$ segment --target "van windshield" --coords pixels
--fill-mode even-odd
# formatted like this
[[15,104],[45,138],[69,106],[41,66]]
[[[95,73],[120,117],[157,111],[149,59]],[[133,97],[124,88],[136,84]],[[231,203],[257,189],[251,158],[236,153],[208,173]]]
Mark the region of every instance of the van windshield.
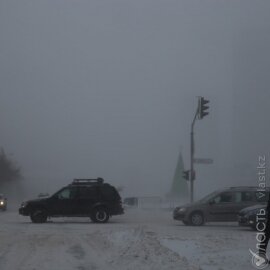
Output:
[[215,197],[216,195],[220,193],[221,192],[216,191],[211,193],[199,200],[197,202],[203,203],[207,202],[211,199]]

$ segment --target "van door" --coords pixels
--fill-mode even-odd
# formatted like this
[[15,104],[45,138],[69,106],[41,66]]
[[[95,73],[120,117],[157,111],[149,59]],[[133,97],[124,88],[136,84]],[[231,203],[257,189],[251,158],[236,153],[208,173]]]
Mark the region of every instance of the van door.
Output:
[[236,191],[235,194],[235,203],[236,201],[235,208],[235,216],[237,217],[238,214],[241,209],[257,204],[255,202],[255,197],[254,199],[255,194],[254,191]]
[[208,210],[209,216],[209,221],[234,221],[236,220],[235,211],[235,197],[233,192],[229,191],[227,192],[223,192],[219,194],[210,201]]

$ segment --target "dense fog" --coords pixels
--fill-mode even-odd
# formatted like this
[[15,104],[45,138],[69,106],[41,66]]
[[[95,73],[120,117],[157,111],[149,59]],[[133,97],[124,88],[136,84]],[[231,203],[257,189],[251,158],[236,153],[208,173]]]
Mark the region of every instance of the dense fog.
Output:
[[185,168],[189,169],[190,127],[196,108],[198,95],[210,100],[210,115],[195,123],[195,156],[214,159],[213,165],[195,165],[196,172],[195,193],[197,198],[220,187],[239,185],[258,185],[257,174],[258,158],[262,155],[268,156],[270,129],[268,121],[270,90],[269,92],[270,44],[270,1],[233,0],[227,1],[193,0],[170,1],[156,0],[74,1],[70,0],[44,1],[18,1],[2,0],[0,6],[0,146],[21,166],[23,177],[20,185],[25,193],[53,192],[76,177],[101,177],[117,186],[123,186],[123,195],[165,195],[170,189],[179,153],[182,152]]

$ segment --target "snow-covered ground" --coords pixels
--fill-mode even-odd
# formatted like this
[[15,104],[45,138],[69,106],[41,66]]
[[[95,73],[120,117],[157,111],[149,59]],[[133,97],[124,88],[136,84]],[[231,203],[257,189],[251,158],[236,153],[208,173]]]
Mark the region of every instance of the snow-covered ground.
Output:
[[109,224],[93,224],[86,218],[56,218],[44,224],[32,224],[28,217],[19,216],[15,211],[0,212],[0,270],[96,270],[100,269],[105,270],[109,269],[116,270],[161,270],[165,269],[190,270],[245,270],[254,269],[251,263],[251,256],[248,249],[255,249],[256,239],[256,234],[248,228],[240,228],[236,223],[226,224],[209,224],[202,227],[195,227],[185,226],[173,220],[170,212],[154,210],[141,210],[129,209],[125,215],[112,218]]

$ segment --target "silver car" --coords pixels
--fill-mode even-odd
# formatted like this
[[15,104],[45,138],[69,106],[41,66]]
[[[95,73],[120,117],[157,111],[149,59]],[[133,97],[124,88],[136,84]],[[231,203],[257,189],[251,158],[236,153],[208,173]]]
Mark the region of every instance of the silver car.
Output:
[[175,208],[173,212],[173,218],[176,220],[180,220],[186,225],[193,225],[198,226],[202,225],[206,222],[212,222],[216,221],[221,222],[228,221],[230,222],[238,220],[238,214],[241,209],[260,203],[260,204],[267,203],[269,194],[269,189],[266,189],[266,191],[262,191],[257,187],[232,187],[216,191],[208,195],[202,199],[193,203],[188,204],[181,206]]

